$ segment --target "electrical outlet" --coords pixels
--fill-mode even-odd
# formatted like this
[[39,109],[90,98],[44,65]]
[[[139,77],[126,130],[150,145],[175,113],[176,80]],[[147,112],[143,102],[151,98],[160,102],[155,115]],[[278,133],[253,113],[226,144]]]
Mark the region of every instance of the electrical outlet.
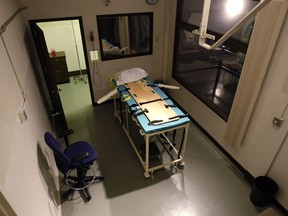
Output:
[[272,123],[276,126],[280,128],[281,127],[284,120],[284,119],[277,116],[274,116]]

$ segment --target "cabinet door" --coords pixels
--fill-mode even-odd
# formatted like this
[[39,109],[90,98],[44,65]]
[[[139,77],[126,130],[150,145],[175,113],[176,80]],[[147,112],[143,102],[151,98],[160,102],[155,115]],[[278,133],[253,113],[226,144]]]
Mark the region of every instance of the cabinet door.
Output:
[[70,81],[69,78],[68,70],[65,57],[59,57],[57,58],[53,58],[51,59],[51,63],[55,79],[56,83],[58,84],[62,83],[66,83]]
[[58,59],[58,68],[60,72],[61,76],[61,83],[66,83],[70,81],[69,78],[68,70],[67,66],[66,59],[65,57],[62,57]]

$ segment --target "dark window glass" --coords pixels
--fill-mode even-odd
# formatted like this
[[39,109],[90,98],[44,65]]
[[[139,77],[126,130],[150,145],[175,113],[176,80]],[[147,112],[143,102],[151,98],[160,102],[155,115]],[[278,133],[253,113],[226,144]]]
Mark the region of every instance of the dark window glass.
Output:
[[146,13],[120,14],[104,15],[97,15],[97,23],[99,34],[99,39],[101,59],[102,61],[109,60],[139,56],[148,55],[152,55],[153,41],[153,12],[148,12]]
[[[228,119],[241,72],[251,34],[253,28],[254,18],[247,23],[221,46],[215,50],[206,50],[198,45],[199,37],[191,32],[199,27],[201,21],[203,5],[204,0],[179,0],[177,7],[177,16],[175,34],[174,61],[173,68],[173,77],[226,121]],[[208,33],[215,35],[217,40],[224,34],[258,3],[258,1],[243,1],[242,11],[238,13],[233,10],[233,14],[229,14],[227,10],[229,1],[233,1],[236,5],[240,0],[212,0],[211,4],[208,28]],[[213,44],[213,40],[206,40],[206,43]]]

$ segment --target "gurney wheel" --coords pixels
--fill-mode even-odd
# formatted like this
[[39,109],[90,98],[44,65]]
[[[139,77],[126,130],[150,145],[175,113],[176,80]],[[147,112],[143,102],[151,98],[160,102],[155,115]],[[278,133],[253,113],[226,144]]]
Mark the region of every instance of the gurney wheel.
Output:
[[148,173],[145,173],[144,171],[144,177],[147,179],[151,177],[152,176]]
[[184,163],[180,163],[177,165],[178,169],[183,170],[184,168]]
[[150,174],[152,180],[153,178],[154,180],[154,174],[152,170],[151,172],[151,176]]
[[170,164],[170,169],[171,173],[176,173],[178,169],[177,164],[172,164],[171,166]]

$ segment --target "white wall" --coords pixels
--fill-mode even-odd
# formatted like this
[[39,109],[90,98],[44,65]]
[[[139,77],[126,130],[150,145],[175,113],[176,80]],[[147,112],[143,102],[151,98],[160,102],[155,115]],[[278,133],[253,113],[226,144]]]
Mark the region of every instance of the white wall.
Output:
[[[48,52],[52,52],[50,51],[55,48],[55,52],[64,51],[66,55],[66,61],[69,72],[82,70],[86,69],[86,66],[84,56],[84,52],[82,44],[81,36],[80,27],[78,20],[71,20],[67,21],[43,22],[37,23],[39,27],[43,30],[47,46]],[[78,57],[79,55],[79,63],[78,61]],[[79,53],[77,57],[77,52]],[[80,62],[80,67],[78,66]],[[73,27],[72,25],[73,22]],[[73,30],[74,27],[74,32]]]
[[[288,183],[288,174],[287,170],[288,158],[288,143],[287,139],[288,127],[288,112],[287,108],[288,100],[288,70],[287,72],[288,64],[287,58],[288,42],[288,17],[286,16],[279,39],[275,48],[273,57],[270,63],[269,70],[262,87],[262,91],[258,99],[257,105],[254,111],[254,114],[250,124],[242,147],[239,153],[239,160],[244,167],[252,174],[255,176],[264,175],[266,174],[275,180],[279,184],[280,188],[278,196],[280,203],[288,209]],[[274,116],[283,117],[285,120],[282,127],[278,128],[273,125],[272,122]]]
[[108,80],[110,76],[114,75],[118,71],[137,66],[141,67],[147,71],[152,79],[161,79],[163,75],[162,72],[163,38],[164,24],[165,19],[164,14],[164,6],[166,1],[159,1],[159,3],[154,6],[150,6],[143,0],[131,0],[111,1],[110,6],[107,7],[104,0],[99,1],[91,0],[80,1],[76,0],[60,0],[62,1],[52,0],[48,1],[42,0],[19,0],[23,6],[28,6],[29,9],[24,12],[24,14],[27,20],[36,19],[57,18],[78,16],[82,16],[87,50],[92,50],[93,48],[89,38],[90,31],[93,31],[95,38],[95,46],[99,51],[99,42],[96,19],[96,15],[125,13],[146,12],[154,12],[153,51],[153,55],[115,60],[110,61],[98,62],[99,74],[96,69],[93,73],[92,69],[94,63],[90,62],[89,66],[91,72],[95,101],[111,90]]
[[[0,84],[1,88],[0,95],[0,131],[1,135],[0,150],[0,168],[1,172],[0,179],[0,190],[17,214],[22,216],[41,215],[56,215],[60,208],[57,209],[50,197],[49,192],[51,188],[44,179],[41,169],[42,157],[40,149],[46,150],[48,158],[52,156],[43,143],[43,137],[44,131],[51,130],[39,92],[37,86],[33,69],[29,56],[29,39],[27,36],[26,27],[23,16],[20,14],[7,26],[6,30],[2,35],[3,40],[0,40],[0,55],[1,75]],[[0,0],[0,26],[19,8],[18,2],[14,0]],[[25,110],[28,119],[21,124],[17,114],[19,110]],[[25,103],[21,93],[21,87],[28,98]],[[51,165],[53,170],[55,170],[55,165]],[[17,75],[20,85],[19,85],[15,74]]]
[[277,198],[280,203],[287,208],[288,204],[288,198],[287,200],[288,194],[288,183],[287,185],[288,179],[287,171],[288,157],[287,159],[288,151],[288,144],[287,133],[286,136],[284,140],[283,141],[282,146],[279,150],[279,152],[275,158],[275,160],[272,165],[268,173],[268,176],[272,177],[275,181],[280,186],[279,190],[277,194]]

